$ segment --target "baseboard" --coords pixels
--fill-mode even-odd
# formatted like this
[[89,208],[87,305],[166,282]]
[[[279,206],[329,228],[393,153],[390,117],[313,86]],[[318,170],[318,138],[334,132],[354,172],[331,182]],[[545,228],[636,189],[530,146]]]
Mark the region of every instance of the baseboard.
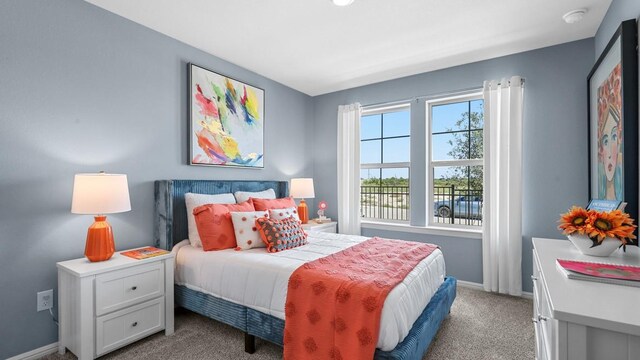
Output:
[[6,360],[34,360],[47,355],[55,353],[58,349],[58,342],[57,342],[47,345],[41,347],[9,358]]
[[[469,288],[477,290],[483,290],[484,292],[484,287],[482,284],[478,283],[459,280],[457,280],[458,285],[462,287]],[[528,299],[533,299],[533,295],[531,292],[527,292],[523,291],[521,295],[521,297]]]
[[484,290],[484,288],[482,284],[478,283],[460,280],[457,280],[457,284],[462,287],[469,288],[477,290]]
[[524,292],[523,290],[521,297],[532,300],[533,298],[533,293],[531,292]]

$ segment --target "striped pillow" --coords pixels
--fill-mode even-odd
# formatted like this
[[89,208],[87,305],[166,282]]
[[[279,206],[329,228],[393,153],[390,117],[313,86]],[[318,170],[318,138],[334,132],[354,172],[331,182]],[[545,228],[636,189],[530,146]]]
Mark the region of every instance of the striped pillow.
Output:
[[283,220],[278,220],[266,218],[259,218],[256,220],[256,224],[263,242],[267,245],[267,251],[272,252],[277,252],[293,248],[307,244],[307,236],[301,227],[299,220],[292,217],[290,217]]

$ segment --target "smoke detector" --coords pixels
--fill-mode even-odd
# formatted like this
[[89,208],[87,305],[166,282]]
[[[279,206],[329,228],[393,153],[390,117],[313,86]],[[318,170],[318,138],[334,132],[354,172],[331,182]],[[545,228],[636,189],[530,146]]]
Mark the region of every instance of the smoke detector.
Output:
[[563,15],[563,19],[566,23],[571,24],[577,23],[577,22],[581,21],[588,10],[586,9],[578,9],[569,12]]

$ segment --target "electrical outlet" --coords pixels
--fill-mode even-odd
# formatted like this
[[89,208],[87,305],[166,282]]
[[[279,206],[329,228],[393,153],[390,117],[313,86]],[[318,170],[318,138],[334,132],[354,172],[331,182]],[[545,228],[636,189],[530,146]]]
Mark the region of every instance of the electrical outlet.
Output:
[[37,311],[44,311],[49,309],[53,307],[53,291],[52,289],[40,292],[37,293]]

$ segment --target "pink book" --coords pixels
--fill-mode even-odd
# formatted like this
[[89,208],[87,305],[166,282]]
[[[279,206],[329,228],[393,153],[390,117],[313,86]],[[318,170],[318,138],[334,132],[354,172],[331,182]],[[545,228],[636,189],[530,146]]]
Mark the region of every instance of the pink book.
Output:
[[573,279],[585,280],[623,285],[640,287],[640,267],[627,265],[621,265],[580,261],[557,259],[558,266],[568,278]]
[[152,257],[164,255],[170,252],[165,250],[152,247],[146,247],[138,249],[122,252],[121,251],[121,255],[127,256],[138,260],[145,259]]

